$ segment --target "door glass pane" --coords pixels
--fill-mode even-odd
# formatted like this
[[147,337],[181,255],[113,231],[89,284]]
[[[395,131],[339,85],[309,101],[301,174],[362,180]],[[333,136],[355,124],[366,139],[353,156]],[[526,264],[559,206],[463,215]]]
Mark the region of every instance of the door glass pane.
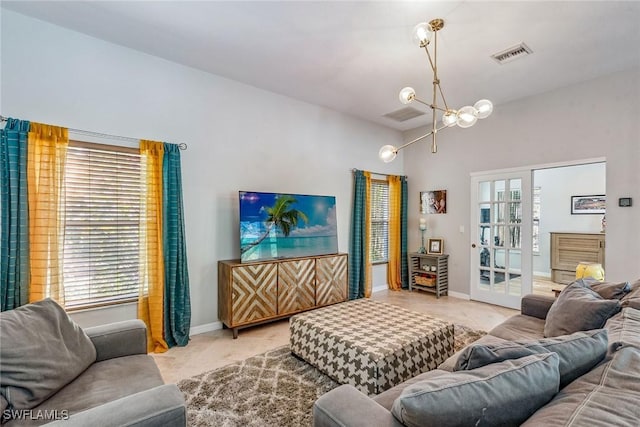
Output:
[[480,266],[483,267],[490,267],[490,253],[489,249],[485,247],[480,250]]
[[479,226],[479,237],[478,235],[479,241],[481,246],[485,246],[489,245],[490,237],[490,227],[488,226]]
[[519,179],[510,179],[509,184],[511,200],[521,200],[521,196],[522,180],[518,178]]
[[509,270],[510,272],[520,274],[521,272],[522,265],[521,260],[522,259],[521,252],[520,250],[510,250],[508,251],[509,261]]
[[520,296],[522,293],[521,278],[520,274],[508,273],[508,288],[509,286],[508,294],[514,296]]
[[493,222],[496,223],[504,223],[505,221],[505,203],[495,203],[493,204],[494,210],[494,215]]
[[505,269],[507,264],[505,263],[507,262],[506,257],[506,250],[502,249],[494,249],[494,262],[493,266],[497,269],[501,269],[503,270]]
[[519,226],[510,226],[509,229],[509,247],[518,249],[521,248],[521,227]]
[[491,191],[490,189],[491,183],[490,181],[484,181],[479,183],[478,194],[478,200],[481,201],[490,201]]
[[506,181],[504,180],[496,180],[498,181],[494,181],[494,195],[493,200],[497,201],[501,201],[505,200],[505,194],[504,196]]
[[511,202],[513,203],[509,203],[509,221],[512,223],[521,223],[522,219],[522,206],[521,202]]
[[501,247],[504,246],[505,240],[505,227],[503,226],[494,226],[493,229],[493,245],[497,247]]
[[479,275],[480,279],[479,288],[482,290],[489,291],[490,289],[490,285],[492,272],[489,271],[485,269],[480,269],[479,271]]
[[485,203],[479,205],[479,221],[481,224],[485,224],[490,222],[490,204],[486,203]]

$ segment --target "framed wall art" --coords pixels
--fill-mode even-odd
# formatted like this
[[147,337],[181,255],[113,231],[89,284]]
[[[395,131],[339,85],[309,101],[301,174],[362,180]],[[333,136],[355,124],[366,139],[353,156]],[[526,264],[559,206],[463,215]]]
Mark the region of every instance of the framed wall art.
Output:
[[446,214],[446,204],[447,190],[432,190],[430,191],[424,191],[420,192],[420,214]]
[[606,206],[606,195],[586,195],[582,196],[571,196],[571,214],[605,214]]

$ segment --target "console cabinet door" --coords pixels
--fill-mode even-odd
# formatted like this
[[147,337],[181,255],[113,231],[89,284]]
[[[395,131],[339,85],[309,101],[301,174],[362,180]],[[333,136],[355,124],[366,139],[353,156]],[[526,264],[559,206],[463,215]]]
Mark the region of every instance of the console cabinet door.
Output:
[[347,255],[336,255],[338,256],[320,257],[316,258],[316,305],[321,306],[345,301],[347,297],[348,274],[347,267]]
[[278,314],[285,314],[294,313],[309,309],[315,306],[315,259],[299,259],[301,260],[285,261],[278,263]]
[[262,264],[251,264],[234,267],[232,273],[232,325],[239,325],[276,316],[277,312],[277,263],[264,263]]

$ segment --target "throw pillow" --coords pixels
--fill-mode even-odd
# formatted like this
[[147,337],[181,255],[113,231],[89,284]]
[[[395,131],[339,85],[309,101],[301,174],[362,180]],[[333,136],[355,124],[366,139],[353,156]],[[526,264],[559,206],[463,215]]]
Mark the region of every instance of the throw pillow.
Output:
[[590,278],[578,279],[580,281],[600,295],[603,299],[621,299],[632,290],[629,282],[603,282]]
[[12,409],[31,409],[41,403],[74,379],[96,360],[96,351],[91,341],[58,304],[49,298],[41,301],[0,313],[0,359],[2,363],[0,374],[0,392]]
[[622,302],[622,306],[625,307],[629,307],[638,310],[640,310],[640,297],[635,297],[637,298],[633,298],[627,299]]
[[[621,305],[626,307],[627,306],[633,306],[638,307],[637,300],[640,300],[640,278],[634,282],[630,284],[630,292],[625,295],[621,300]],[[634,299],[635,303],[631,303]]]
[[551,337],[571,334],[575,332],[602,328],[608,318],[619,311],[621,307],[618,300],[605,300],[582,281],[575,281],[564,289],[553,303],[550,308],[545,321],[544,330],[544,337]]
[[430,377],[407,387],[393,403],[392,414],[405,425],[410,427],[485,426],[519,426],[539,408],[548,402],[558,392],[559,386],[558,355],[554,353],[545,353],[496,363],[469,371],[448,372],[442,371],[429,371]]
[[466,370],[475,369],[489,364],[522,357],[533,354],[539,354],[553,352],[559,355],[560,389],[579,377],[588,372],[606,356],[608,345],[608,331],[604,329],[583,332],[579,332],[569,335],[538,340],[522,340],[493,344],[473,344],[464,350],[458,359],[454,370]]

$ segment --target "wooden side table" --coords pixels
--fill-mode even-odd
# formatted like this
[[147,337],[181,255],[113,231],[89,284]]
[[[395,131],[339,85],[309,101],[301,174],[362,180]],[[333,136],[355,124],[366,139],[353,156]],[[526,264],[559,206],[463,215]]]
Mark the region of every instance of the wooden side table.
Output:
[[417,253],[409,253],[409,290],[411,291],[415,288],[436,294],[437,299],[442,295],[448,295],[448,254],[438,255],[433,255]]

